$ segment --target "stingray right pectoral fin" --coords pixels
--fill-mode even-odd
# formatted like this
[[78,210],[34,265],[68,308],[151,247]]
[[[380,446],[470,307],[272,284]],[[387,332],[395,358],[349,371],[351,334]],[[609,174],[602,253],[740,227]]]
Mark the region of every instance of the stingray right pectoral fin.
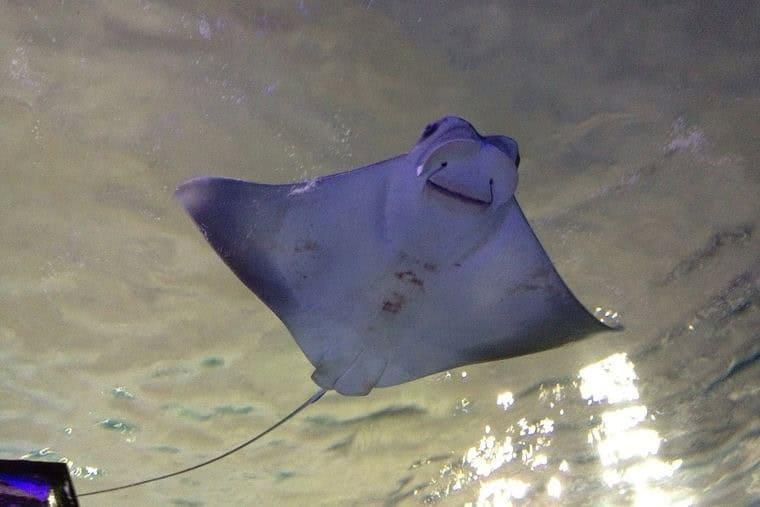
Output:
[[275,245],[286,210],[285,201],[290,187],[285,185],[266,185],[227,178],[211,177],[200,177],[188,181],[179,186],[175,195],[196,223],[206,239],[218,254],[243,283],[275,311],[280,311],[287,306],[290,298],[289,282],[278,267]]
[[372,168],[364,168],[303,183],[280,185],[268,185],[226,178],[210,177],[195,178],[181,185],[176,195],[213,248],[241,281],[263,301],[283,322],[311,363],[324,374],[351,360],[348,341],[362,339],[344,325],[352,321],[351,291],[356,291],[361,279],[366,277],[365,268],[382,250],[382,238],[376,232],[381,221],[382,177],[386,174],[381,163]]

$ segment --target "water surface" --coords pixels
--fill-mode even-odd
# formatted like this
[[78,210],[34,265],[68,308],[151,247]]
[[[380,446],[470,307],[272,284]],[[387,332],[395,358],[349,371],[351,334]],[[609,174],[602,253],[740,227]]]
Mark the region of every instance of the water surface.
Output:
[[483,132],[514,136],[521,147],[519,201],[568,285],[588,307],[616,310],[627,329],[535,355],[456,370],[354,399],[331,394],[256,447],[189,476],[84,501],[82,505],[511,505],[744,505],[760,500],[760,374],[760,232],[760,125],[760,9],[755,2],[707,5],[674,2],[574,3],[572,7],[534,7],[521,2],[301,1],[224,2],[220,1],[25,2],[5,0],[0,9],[0,457],[67,460],[82,492],[162,473],[211,457],[274,422],[312,393],[311,368],[281,323],[222,264],[171,197],[176,184],[194,175],[213,174],[277,183],[328,174],[383,159],[409,149],[426,123],[448,113],[463,116]]

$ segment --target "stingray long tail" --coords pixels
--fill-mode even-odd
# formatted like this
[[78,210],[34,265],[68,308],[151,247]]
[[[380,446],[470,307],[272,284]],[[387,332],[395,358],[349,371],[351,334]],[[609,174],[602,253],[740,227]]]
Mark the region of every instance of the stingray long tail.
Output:
[[100,490],[83,493],[77,496],[81,497],[122,490],[177,476],[200,468],[218,461],[252,444],[282,425],[302,411],[302,410],[318,401],[326,393],[326,389],[320,388],[317,392],[290,413],[268,428],[248,440],[233,448],[223,453],[212,458],[192,466],[173,472],[140,481]]

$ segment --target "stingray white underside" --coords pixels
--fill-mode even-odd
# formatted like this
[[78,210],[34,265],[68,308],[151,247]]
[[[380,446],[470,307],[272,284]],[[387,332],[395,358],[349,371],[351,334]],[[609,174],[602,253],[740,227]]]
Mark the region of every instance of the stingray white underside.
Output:
[[183,184],[176,193],[213,247],[243,282],[281,319],[315,368],[312,378],[322,387],[350,395],[364,395],[374,387],[395,385],[454,367],[541,351],[606,328],[579,303],[562,281],[530,227],[514,197],[519,159],[513,140],[501,137],[481,137],[466,121],[448,117],[432,125],[408,154],[362,168],[295,184],[267,185],[225,178],[201,177]]

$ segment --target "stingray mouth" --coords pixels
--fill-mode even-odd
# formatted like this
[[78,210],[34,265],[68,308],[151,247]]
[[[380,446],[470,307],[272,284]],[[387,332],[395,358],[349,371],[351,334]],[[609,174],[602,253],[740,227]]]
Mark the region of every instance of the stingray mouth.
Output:
[[450,198],[458,200],[465,203],[486,206],[490,205],[493,201],[493,179],[488,180],[487,192],[484,188],[479,192],[472,192],[471,189],[464,188],[449,181],[437,182],[432,177],[427,180],[427,185],[436,192]]
[[480,139],[457,137],[435,145],[418,163],[416,173],[418,177],[423,178],[426,184],[435,189],[459,200],[486,206],[495,202],[494,181],[495,175],[510,163],[508,158],[496,147]]
[[[494,200],[494,181],[477,163],[473,163],[468,160],[463,163],[459,160],[452,160],[445,156],[444,159],[436,162],[432,168],[428,168],[429,173],[426,179],[426,184],[430,187],[445,195],[466,202],[489,206]],[[468,148],[473,148],[473,143],[466,141]],[[474,149],[480,149],[476,145]]]

